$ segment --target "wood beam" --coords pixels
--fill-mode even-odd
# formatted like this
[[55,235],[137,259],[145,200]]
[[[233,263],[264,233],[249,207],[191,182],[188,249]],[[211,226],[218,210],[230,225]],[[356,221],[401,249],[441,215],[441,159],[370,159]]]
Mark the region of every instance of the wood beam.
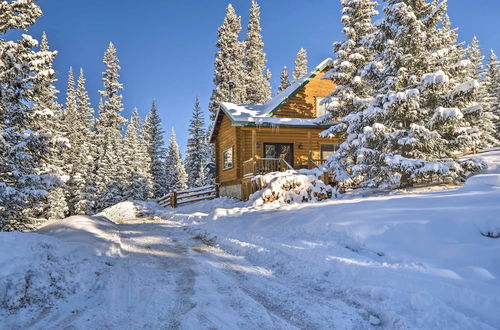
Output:
[[252,130],[252,158],[255,159],[257,158],[257,145],[256,147],[257,139],[257,135],[256,130],[254,127]]

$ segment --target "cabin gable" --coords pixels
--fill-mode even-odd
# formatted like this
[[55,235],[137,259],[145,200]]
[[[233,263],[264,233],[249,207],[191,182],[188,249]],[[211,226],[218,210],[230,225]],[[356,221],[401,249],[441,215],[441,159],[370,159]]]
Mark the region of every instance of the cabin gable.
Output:
[[314,118],[318,117],[317,106],[319,99],[328,96],[333,91],[336,86],[330,79],[321,79],[330,68],[331,67],[325,67],[322,71],[302,86],[284,102],[272,112],[272,117],[285,118]]

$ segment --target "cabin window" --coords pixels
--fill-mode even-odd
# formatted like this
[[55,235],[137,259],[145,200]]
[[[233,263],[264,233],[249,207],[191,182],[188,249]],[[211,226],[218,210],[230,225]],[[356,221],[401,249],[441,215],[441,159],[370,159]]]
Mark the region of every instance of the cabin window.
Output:
[[319,117],[323,116],[327,114],[326,105],[321,103],[324,99],[323,97],[316,97],[316,105],[317,117]]
[[231,148],[228,148],[223,151],[223,170],[230,169],[233,167],[233,147],[229,147]]
[[326,161],[338,148],[339,144],[321,144],[320,148],[321,154],[321,159],[322,163]]

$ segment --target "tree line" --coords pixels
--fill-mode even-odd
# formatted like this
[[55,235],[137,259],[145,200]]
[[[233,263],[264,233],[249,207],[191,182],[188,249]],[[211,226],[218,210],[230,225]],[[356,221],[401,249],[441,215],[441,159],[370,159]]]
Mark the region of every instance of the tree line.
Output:
[[115,46],[111,42],[104,55],[103,89],[99,91],[100,101],[96,114],[92,107],[85,85],[84,70],[80,69],[77,82],[70,67],[65,104],[58,104],[58,92],[54,85],[57,80],[53,65],[57,52],[50,49],[47,37],[44,32],[40,43],[28,34],[27,30],[43,13],[35,1],[14,0],[0,2],[0,33],[4,34],[10,30],[26,30],[19,40],[0,39],[0,230],[15,230],[28,228],[34,219],[58,219],[77,214],[93,214],[120,201],[131,199],[145,200],[162,196],[170,191],[205,185],[213,181],[210,174],[204,168],[211,159],[211,149],[206,141],[208,133],[198,99],[196,99],[190,123],[186,159],[182,160],[173,129],[171,133],[169,146],[165,147],[163,131],[156,103],[152,102],[149,112],[143,123],[136,108],[128,120],[123,117],[122,91],[123,87],[120,81],[120,67]]

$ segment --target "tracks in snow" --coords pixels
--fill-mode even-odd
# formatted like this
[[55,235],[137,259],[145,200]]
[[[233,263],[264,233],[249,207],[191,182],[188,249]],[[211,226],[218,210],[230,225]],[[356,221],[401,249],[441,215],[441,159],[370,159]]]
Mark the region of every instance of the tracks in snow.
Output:
[[212,242],[194,237],[187,228],[170,221],[145,222],[139,220],[118,226],[118,233],[121,250],[119,255],[109,257],[107,270],[101,277],[94,295],[87,295],[86,299],[74,301],[70,305],[78,305],[71,317],[59,315],[56,322],[53,316],[51,325],[60,328],[127,329],[192,329],[271,329],[367,328],[366,324],[352,306],[314,290],[300,282],[289,282],[274,275],[271,270],[250,263],[242,257],[230,254],[217,247],[206,245]]

